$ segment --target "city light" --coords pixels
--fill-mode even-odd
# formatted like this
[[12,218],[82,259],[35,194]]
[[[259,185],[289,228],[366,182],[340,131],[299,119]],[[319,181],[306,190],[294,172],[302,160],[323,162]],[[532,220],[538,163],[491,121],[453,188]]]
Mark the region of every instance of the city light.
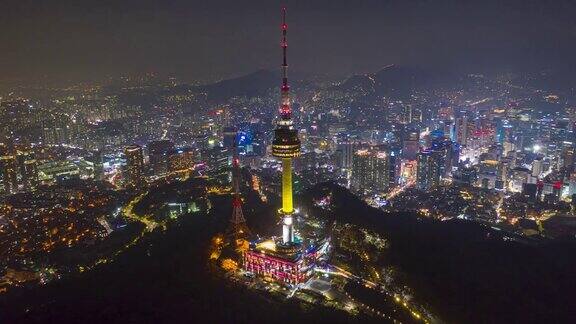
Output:
[[[169,322],[179,318],[203,322],[309,322],[464,323],[576,323],[569,301],[576,299],[576,260],[576,97],[574,20],[576,2],[533,1],[504,4],[496,0],[459,5],[443,0],[392,5],[331,1],[329,6],[295,6],[293,15],[283,6],[271,17],[269,7],[250,2],[192,3],[127,4],[120,0],[110,4],[59,3],[55,5],[9,4],[3,6],[0,90],[0,306],[2,323],[53,322]],[[288,31],[298,33],[289,44]]]

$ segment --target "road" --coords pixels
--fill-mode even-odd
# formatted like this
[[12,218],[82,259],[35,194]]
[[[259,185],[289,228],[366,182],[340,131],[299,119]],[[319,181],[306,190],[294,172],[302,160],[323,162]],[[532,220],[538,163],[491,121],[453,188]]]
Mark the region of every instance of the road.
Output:
[[[346,270],[336,266],[332,265],[327,265],[328,270],[317,270],[317,271],[335,275],[339,275],[351,280],[353,280],[363,285],[367,288],[373,289],[385,294],[391,298],[399,305],[403,307],[412,314],[416,320],[421,321],[425,323],[436,322],[431,316],[423,316],[420,311],[415,308],[422,308],[420,307],[415,307],[404,300],[397,294],[393,294],[387,290],[382,285],[369,280],[365,279]],[[376,311],[368,306],[361,304],[366,308],[379,315],[386,318],[393,319],[389,315]]]
[[407,189],[414,186],[415,185],[415,181],[413,180],[411,181],[409,181],[405,184],[401,186],[394,188],[387,196],[387,200],[391,200],[395,198],[397,196],[402,193]]

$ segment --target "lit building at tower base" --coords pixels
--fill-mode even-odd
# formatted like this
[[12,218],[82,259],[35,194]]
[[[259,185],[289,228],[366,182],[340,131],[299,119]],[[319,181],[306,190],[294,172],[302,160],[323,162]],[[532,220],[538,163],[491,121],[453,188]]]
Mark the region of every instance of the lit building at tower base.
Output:
[[301,243],[297,243],[285,244],[279,241],[278,242],[273,239],[267,239],[256,243],[252,243],[250,249],[244,253],[243,261],[245,270],[260,276],[268,277],[281,283],[288,285],[296,285],[307,281],[313,274],[315,266],[321,261],[326,254],[329,244],[327,240],[318,245],[311,245],[306,247]]

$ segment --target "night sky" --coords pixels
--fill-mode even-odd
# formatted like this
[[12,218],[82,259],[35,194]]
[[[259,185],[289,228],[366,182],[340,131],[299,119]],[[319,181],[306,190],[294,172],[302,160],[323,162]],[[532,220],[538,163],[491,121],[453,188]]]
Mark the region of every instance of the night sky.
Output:
[[461,0],[395,1],[391,0],[369,1],[335,0],[267,1],[213,0],[208,1],[136,0],[67,1],[51,0],[4,0],[0,10],[0,81],[25,82],[41,79],[58,81],[95,80],[127,74],[157,73],[163,75],[174,75],[188,81],[209,81],[248,73],[258,69],[277,69],[280,62],[280,8],[284,2],[288,8],[290,70],[300,75],[323,75],[340,77],[353,73],[371,72],[391,63],[422,66],[436,69],[473,71],[551,67],[573,68],[576,60],[576,1],[560,0],[467,1]]

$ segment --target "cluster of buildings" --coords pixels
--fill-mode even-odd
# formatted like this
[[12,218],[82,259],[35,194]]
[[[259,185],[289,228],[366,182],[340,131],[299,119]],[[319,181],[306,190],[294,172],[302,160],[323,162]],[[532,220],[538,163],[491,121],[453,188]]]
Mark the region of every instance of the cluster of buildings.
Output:
[[121,220],[113,217],[118,204],[122,201],[122,196],[93,183],[81,183],[77,185],[42,187],[33,192],[19,193],[11,196],[0,203],[0,232],[3,238],[0,244],[3,256],[0,265],[4,267],[33,267],[40,258],[46,258],[46,254],[58,249],[93,245],[111,233],[115,227],[126,225]]
[[0,144],[0,172],[2,175],[2,181],[0,191],[6,194],[16,193],[21,190],[33,190],[38,186],[39,180],[39,176],[38,163],[32,150],[24,146],[17,147],[11,142]]
[[[279,113],[277,109],[278,93],[267,83],[251,95],[241,91],[212,91],[219,87],[185,87],[153,78],[124,80],[118,92],[98,86],[80,86],[54,90],[48,94],[16,92],[0,98],[0,197],[5,200],[16,194],[32,193],[66,179],[77,178],[110,184],[114,190],[134,191],[157,179],[167,176],[193,173],[223,184],[231,183],[235,151],[242,164],[252,169],[262,196],[270,192],[282,196],[282,208],[278,211],[283,233],[279,238],[269,238],[254,243],[244,257],[247,269],[294,284],[301,280],[324,243],[320,238],[312,243],[303,241],[294,226],[299,220],[292,198],[293,192],[322,181],[333,181],[381,207],[396,199],[394,210],[412,208],[401,201],[433,214],[437,211],[430,204],[442,205],[437,198],[445,193],[457,206],[479,206],[476,213],[493,222],[504,217],[498,206],[529,206],[525,215],[533,215],[539,203],[557,207],[564,214],[566,202],[576,204],[576,110],[568,94],[555,95],[549,91],[477,75],[462,76],[451,86],[419,85],[419,76],[398,66],[390,66],[374,74],[353,76],[342,82],[318,84],[303,81],[292,101],[286,75],[287,64],[284,58]],[[430,198],[421,203],[400,196],[416,192]],[[281,43],[284,54],[288,47],[284,37]],[[461,208],[455,208],[449,214],[460,215]],[[282,23],[283,35],[288,27]],[[254,82],[248,78],[241,82]]]

